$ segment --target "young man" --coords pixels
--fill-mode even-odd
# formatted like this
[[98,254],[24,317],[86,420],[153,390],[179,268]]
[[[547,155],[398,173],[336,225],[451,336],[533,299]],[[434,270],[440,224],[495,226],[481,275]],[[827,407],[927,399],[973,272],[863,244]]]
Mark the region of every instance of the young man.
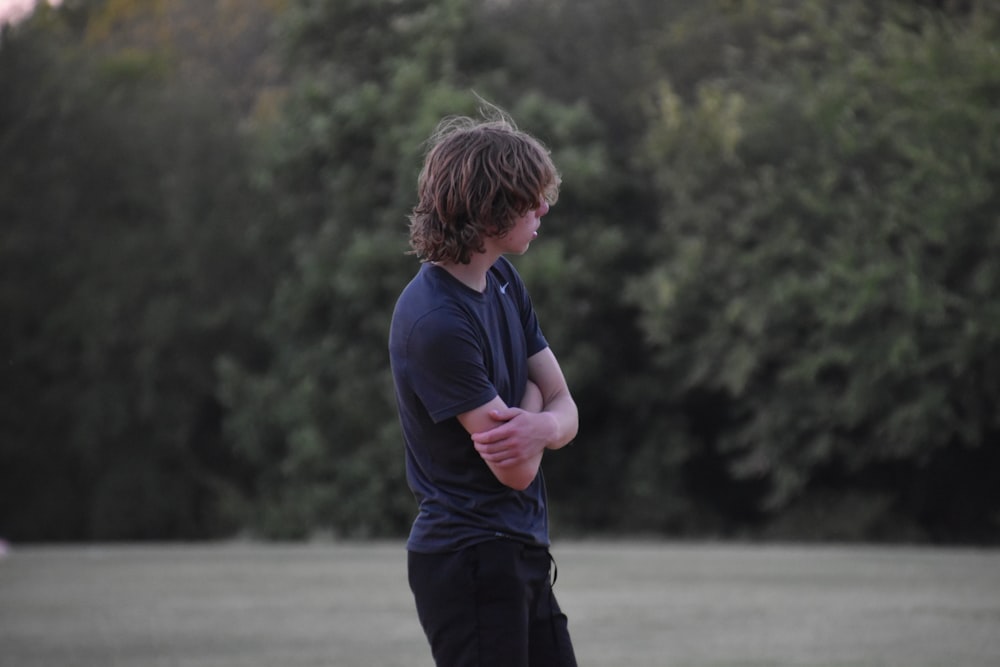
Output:
[[578,412],[557,360],[543,336],[525,286],[505,254],[523,254],[537,236],[541,220],[557,197],[560,178],[545,148],[506,119],[479,121],[467,118],[446,119],[435,132],[418,183],[418,201],[410,218],[410,244],[423,265],[396,302],[388,344],[405,446],[407,480],[420,506],[407,543],[409,580],[420,619],[438,667],[564,667],[577,665],[565,619],[552,593],[545,483],[539,466],[545,450],[562,448],[577,435]]

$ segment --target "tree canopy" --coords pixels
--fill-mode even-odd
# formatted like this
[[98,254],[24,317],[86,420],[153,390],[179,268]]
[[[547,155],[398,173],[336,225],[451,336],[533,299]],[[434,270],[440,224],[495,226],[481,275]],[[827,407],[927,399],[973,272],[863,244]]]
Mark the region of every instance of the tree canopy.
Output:
[[407,252],[406,225],[426,138],[442,116],[476,113],[482,99],[499,106],[550,148],[564,183],[541,240],[516,262],[581,409],[581,433],[571,448],[546,462],[556,533],[987,543],[1000,540],[1000,278],[1000,117],[1000,12],[988,2],[649,0],[255,0],[246,3],[142,0],[63,0],[0,34],[0,306],[6,360],[0,407],[0,536],[22,540],[185,539],[247,534],[272,538],[399,536],[415,512],[406,484],[385,343],[395,297],[418,266]]

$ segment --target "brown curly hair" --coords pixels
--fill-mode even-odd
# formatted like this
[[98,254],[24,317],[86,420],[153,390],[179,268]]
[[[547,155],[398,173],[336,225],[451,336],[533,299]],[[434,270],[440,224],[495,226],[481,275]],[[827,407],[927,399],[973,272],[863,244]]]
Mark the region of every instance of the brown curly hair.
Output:
[[418,180],[418,201],[409,217],[411,251],[423,261],[442,261],[468,264],[473,253],[485,251],[484,239],[493,236],[503,237],[512,227],[516,219],[537,206],[541,196],[553,205],[558,197],[560,176],[544,146],[535,138],[517,129],[508,116],[502,115],[496,119],[478,120],[465,117],[451,117],[443,120],[429,140],[430,147]]

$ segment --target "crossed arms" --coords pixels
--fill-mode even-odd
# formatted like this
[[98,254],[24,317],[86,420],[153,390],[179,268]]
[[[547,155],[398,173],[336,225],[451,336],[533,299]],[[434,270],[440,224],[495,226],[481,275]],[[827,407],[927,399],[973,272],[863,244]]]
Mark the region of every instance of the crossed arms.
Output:
[[578,428],[578,411],[557,360],[549,347],[528,358],[529,383],[521,407],[510,407],[498,396],[478,408],[458,415],[458,420],[471,435],[474,446],[499,481],[512,489],[522,490],[528,487],[537,475],[543,454],[546,449],[558,449],[566,445],[576,436]]

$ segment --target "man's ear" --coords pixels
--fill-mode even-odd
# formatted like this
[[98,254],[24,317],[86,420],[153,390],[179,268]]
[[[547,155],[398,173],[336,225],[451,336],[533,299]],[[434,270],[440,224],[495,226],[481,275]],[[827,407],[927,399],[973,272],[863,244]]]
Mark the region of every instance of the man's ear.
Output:
[[512,228],[513,228],[513,224],[508,224],[506,228],[502,228],[500,224],[495,224],[491,227],[487,233],[489,237],[502,238],[507,235]]

